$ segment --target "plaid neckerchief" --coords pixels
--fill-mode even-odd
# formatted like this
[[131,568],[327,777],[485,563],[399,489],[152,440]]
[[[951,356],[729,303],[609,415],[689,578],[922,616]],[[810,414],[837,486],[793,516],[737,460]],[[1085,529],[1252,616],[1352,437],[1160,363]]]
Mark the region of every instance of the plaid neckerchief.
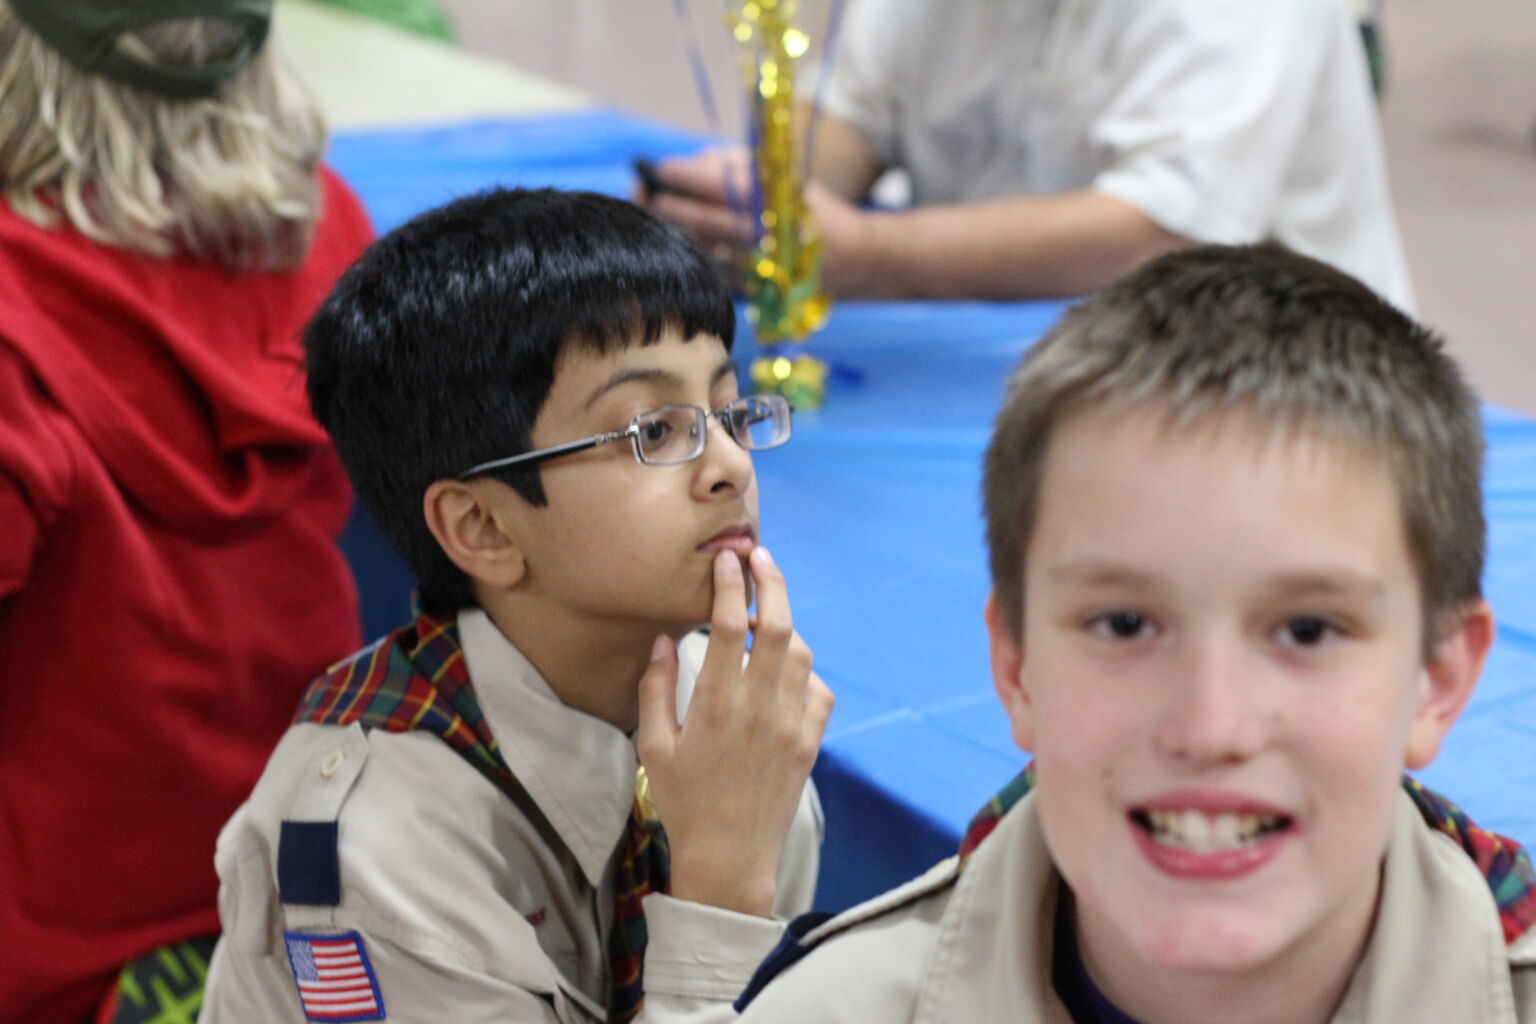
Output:
[[1506,943],[1511,944],[1536,926],[1536,870],[1527,851],[1516,841],[1477,826],[1454,803],[1424,786],[1417,780],[1404,776],[1403,785],[1428,825],[1452,838],[1467,852],[1487,880],[1498,907]]
[[[1496,902],[1506,943],[1511,944],[1536,926],[1536,871],[1528,854],[1516,841],[1476,826],[1455,804],[1425,787],[1415,779],[1404,775],[1402,784],[1429,826],[1448,835],[1465,849],[1487,881]],[[1011,781],[976,814],[968,825],[958,850],[962,868],[979,845],[995,828],[1003,815],[1034,787],[1034,768],[1033,763]]]
[[[454,621],[420,613],[414,621],[334,666],[312,683],[304,695],[294,721],[336,725],[361,724],[363,728],[399,732],[421,730],[436,734],[523,809],[537,812],[505,762],[478,703]],[[649,892],[666,892],[669,887],[669,859],[666,838],[651,807],[642,769],[638,778],[635,804],[625,835],[616,877],[615,914],[609,949],[611,985],[609,1020],[618,1024],[631,1020],[643,1005],[643,965],[647,933],[640,899]]]

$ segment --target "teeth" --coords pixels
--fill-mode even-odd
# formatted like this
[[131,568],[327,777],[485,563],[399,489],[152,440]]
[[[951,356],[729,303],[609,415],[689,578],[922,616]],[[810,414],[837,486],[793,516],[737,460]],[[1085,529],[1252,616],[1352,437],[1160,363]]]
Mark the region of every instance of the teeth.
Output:
[[1181,817],[1180,829],[1184,842],[1197,851],[1205,851],[1212,848],[1212,830],[1208,819],[1205,815],[1192,811],[1185,811]]
[[1217,849],[1229,849],[1236,846],[1241,836],[1240,825],[1236,815],[1222,815],[1215,819],[1210,830],[1210,844]]
[[1207,854],[1237,849],[1255,842],[1279,828],[1286,821],[1282,816],[1226,813],[1209,815],[1199,811],[1147,811],[1143,816],[1156,842],[1161,845],[1189,850],[1196,853]]

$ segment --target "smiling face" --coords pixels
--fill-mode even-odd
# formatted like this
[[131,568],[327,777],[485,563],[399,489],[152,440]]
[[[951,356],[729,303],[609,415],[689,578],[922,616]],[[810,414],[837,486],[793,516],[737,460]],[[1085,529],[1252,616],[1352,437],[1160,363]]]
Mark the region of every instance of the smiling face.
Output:
[[1262,430],[1237,412],[1191,427],[1167,428],[1160,408],[1071,416],[1053,433],[1042,472],[1038,512],[1026,549],[1022,630],[1012,632],[989,605],[995,678],[1020,746],[1036,754],[1037,804],[1053,859],[1076,896],[1079,938],[1089,969],[1117,1002],[1157,975],[1237,976],[1297,959],[1351,966],[1368,931],[1402,766],[1427,763],[1469,691],[1480,660],[1479,639],[1453,629],[1443,663],[1422,661],[1420,593],[1394,485],[1385,465],[1339,442]]
[[[505,489],[526,563],[521,595],[567,627],[580,622],[592,635],[643,635],[646,647],[657,632],[680,633],[709,619],[712,590],[711,558],[720,547],[728,547],[746,557],[757,534],[758,498],[751,457],[711,416],[705,452],[693,461],[675,465],[641,465],[627,439],[545,462],[539,467],[548,504],[531,506]],[[530,434],[534,450],[625,428],[636,415],[667,405],[688,404],[714,411],[738,396],[735,367],[718,338],[700,336],[686,341],[669,329],[657,343],[597,354],[575,347],[567,348],[557,364],[554,382]]]

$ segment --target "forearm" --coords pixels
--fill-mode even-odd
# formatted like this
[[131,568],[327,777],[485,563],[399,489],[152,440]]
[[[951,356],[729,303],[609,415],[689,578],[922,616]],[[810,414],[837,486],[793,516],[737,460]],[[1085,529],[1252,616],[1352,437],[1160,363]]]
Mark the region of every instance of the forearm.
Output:
[[873,149],[860,131],[838,116],[825,111],[813,117],[807,105],[802,103],[797,110],[799,138],[806,139],[809,126],[814,125],[815,137],[810,143],[812,160],[811,177],[845,200],[856,203],[863,200],[883,170]]
[[837,294],[849,298],[1020,299],[1081,295],[1096,290],[1152,256],[1186,245],[1189,241],[1165,230],[1139,210],[1114,197],[1088,190],[1042,196],[1019,196],[962,204],[928,206],[893,212],[862,211],[846,235],[842,252],[828,251],[827,284]]

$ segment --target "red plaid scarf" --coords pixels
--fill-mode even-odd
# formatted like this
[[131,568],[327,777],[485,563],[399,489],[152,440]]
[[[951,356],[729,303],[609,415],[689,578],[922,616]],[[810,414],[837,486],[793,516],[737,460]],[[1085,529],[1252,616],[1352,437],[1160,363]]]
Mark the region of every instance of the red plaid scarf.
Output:
[[[437,735],[527,812],[538,813],[504,761],[476,698],[454,621],[421,614],[409,625],[395,631],[330,669],[312,683],[301,702],[294,722],[342,725],[358,722],[365,728],[392,732],[423,730]],[[649,892],[666,892],[669,887],[669,858],[665,834],[651,809],[642,772],[617,871],[615,918],[609,944],[610,990],[609,1021],[621,1024],[634,1018],[644,1002],[643,965],[647,935],[641,900]]]
[[[1515,841],[1477,826],[1453,803],[1425,787],[1415,779],[1405,776],[1402,784],[1429,826],[1448,835],[1466,850],[1486,879],[1497,905],[1506,942],[1511,944],[1536,926],[1536,871],[1527,852]],[[1032,763],[998,793],[969,823],[958,851],[963,866],[980,843],[994,830],[1002,816],[1034,786],[1034,768]]]

